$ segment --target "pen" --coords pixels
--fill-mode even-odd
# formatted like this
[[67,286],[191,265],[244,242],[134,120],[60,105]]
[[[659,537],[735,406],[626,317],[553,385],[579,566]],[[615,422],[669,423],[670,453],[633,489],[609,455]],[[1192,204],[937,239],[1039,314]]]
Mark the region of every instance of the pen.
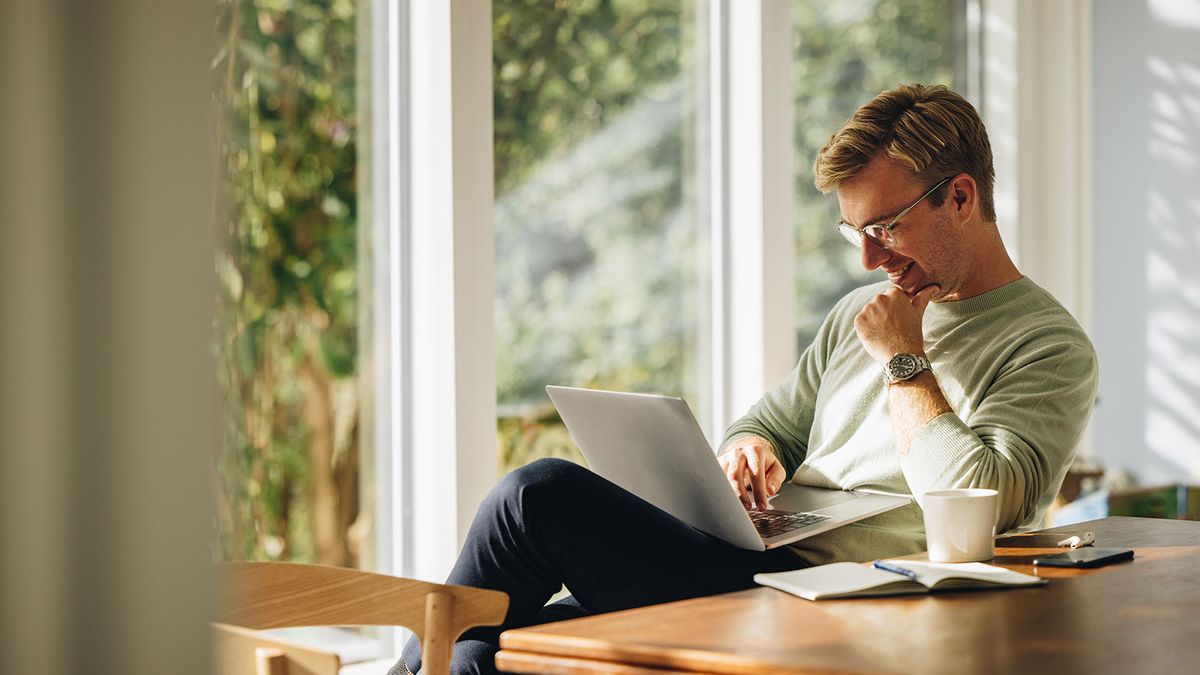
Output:
[[909,579],[916,580],[917,574],[915,571],[887,563],[881,560],[876,560],[871,564],[874,568],[908,577]]

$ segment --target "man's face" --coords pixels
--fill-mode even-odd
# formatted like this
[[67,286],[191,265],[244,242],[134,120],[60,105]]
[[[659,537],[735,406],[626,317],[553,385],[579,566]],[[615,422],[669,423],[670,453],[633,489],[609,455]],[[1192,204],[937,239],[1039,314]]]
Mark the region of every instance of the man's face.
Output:
[[[960,248],[958,233],[951,216],[952,200],[948,199],[939,207],[933,207],[927,198],[921,200],[898,221],[893,232],[895,243],[891,249],[884,249],[869,239],[863,238],[861,260],[867,270],[882,268],[893,285],[911,296],[929,285],[937,284],[941,290],[934,296],[935,301],[956,299],[963,287],[966,275],[966,261]],[[879,155],[855,176],[839,185],[837,193],[843,221],[857,228],[887,223],[925,193],[930,186],[915,182],[908,171],[886,156]]]

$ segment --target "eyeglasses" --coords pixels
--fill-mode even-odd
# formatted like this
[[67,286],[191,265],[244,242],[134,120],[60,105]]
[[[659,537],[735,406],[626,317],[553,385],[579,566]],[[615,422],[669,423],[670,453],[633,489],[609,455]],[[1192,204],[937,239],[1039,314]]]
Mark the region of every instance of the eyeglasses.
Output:
[[857,247],[862,246],[864,236],[882,249],[891,249],[895,244],[895,238],[893,231],[898,225],[901,219],[918,204],[949,181],[953,177],[948,177],[942,180],[905,208],[887,224],[871,224],[860,229],[841,221],[836,226],[841,235],[850,243]]

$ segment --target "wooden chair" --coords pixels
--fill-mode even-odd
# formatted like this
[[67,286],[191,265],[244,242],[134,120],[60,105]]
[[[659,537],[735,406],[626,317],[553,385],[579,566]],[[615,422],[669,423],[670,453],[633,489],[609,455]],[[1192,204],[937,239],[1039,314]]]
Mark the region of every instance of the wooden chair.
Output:
[[337,656],[270,637],[249,629],[307,626],[403,626],[414,632],[422,646],[422,674],[445,675],[449,672],[451,647],[460,635],[471,627],[501,624],[509,605],[506,594],[496,591],[431,583],[336,567],[289,563],[239,562],[218,564],[218,580],[221,596],[218,608],[218,623],[214,623],[214,651],[216,672],[231,675],[286,675],[291,664],[291,675],[336,673],[340,666]]

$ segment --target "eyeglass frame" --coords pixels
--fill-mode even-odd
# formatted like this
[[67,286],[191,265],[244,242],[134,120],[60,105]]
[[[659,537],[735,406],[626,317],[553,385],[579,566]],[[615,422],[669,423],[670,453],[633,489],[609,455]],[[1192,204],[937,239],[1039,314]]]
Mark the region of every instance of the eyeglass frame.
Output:
[[[835,226],[837,230],[847,242],[857,247],[863,244],[864,238],[868,239],[881,248],[887,250],[893,248],[896,242],[893,230],[899,225],[899,221],[924,200],[951,180],[955,176],[950,176],[943,179],[906,207],[886,224],[873,224],[858,228],[843,221],[839,221]],[[866,231],[876,229],[881,231],[886,240],[880,235],[872,235]]]

